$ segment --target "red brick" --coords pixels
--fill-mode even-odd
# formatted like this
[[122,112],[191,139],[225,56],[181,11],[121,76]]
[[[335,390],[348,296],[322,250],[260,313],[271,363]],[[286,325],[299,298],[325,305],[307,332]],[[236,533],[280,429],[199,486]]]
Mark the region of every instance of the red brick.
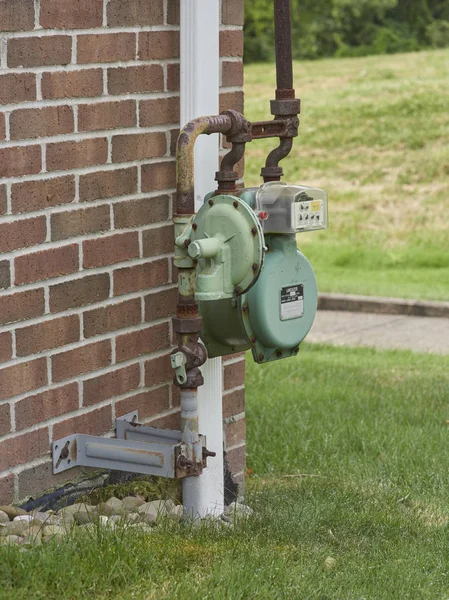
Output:
[[48,428],[42,428],[27,433],[10,438],[0,443],[0,471],[4,470],[40,457],[49,452],[49,433]]
[[59,284],[50,287],[50,308],[51,312],[57,312],[90,304],[104,300],[109,297],[110,280],[109,275],[105,274],[93,275]]
[[79,415],[55,424],[53,427],[53,441],[75,433],[82,433],[92,435],[100,435],[108,432],[112,426],[112,411],[111,406],[106,406],[88,413]]
[[11,281],[10,266],[10,262],[7,260],[2,260],[4,261],[0,261],[0,289],[8,288],[10,285]]
[[6,186],[4,185],[0,185],[0,215],[6,213],[7,211],[7,201]]
[[11,474],[0,478],[0,500],[1,504],[5,505],[9,504],[13,502],[14,494],[14,475]]
[[180,131],[179,128],[175,128],[177,129],[172,129],[170,132],[170,156],[175,157],[176,157],[176,152],[177,142],[179,135]]
[[28,254],[15,258],[15,284],[18,285],[53,278],[62,275],[66,275],[78,271],[79,267],[79,248],[77,244],[73,244],[60,248],[54,248],[39,252]]
[[179,31],[148,31],[139,33],[139,45],[138,58],[141,60],[158,60],[179,57]]
[[225,30],[220,32],[220,56],[232,56],[243,57],[243,30]]
[[84,235],[90,233],[96,233],[102,231],[106,231],[110,229],[110,212],[108,204],[84,209],[51,214],[51,234],[52,240],[61,240],[80,235]]
[[247,447],[243,446],[232,450],[226,453],[226,460],[227,466],[230,472],[234,474],[244,471],[246,466],[246,448]]
[[0,400],[1,400],[42,387],[47,384],[47,366],[45,358],[39,358],[38,360],[22,362],[0,370],[0,379],[1,383],[0,390]]
[[148,263],[117,269],[114,273],[114,294],[115,296],[151,288],[168,283],[168,262],[166,258]]
[[107,159],[108,146],[106,138],[95,138],[91,139],[86,139],[79,142],[72,141],[64,142],[51,143],[47,145],[47,170],[51,171],[58,170],[65,170],[97,165],[106,163]]
[[161,157],[165,155],[167,150],[166,145],[166,138],[165,133],[158,132],[152,133],[133,134],[123,135],[117,135],[112,138],[112,158],[113,162],[125,162],[145,159],[150,158]]
[[11,431],[10,408],[9,404],[2,404],[0,407],[0,436],[7,434]]
[[176,187],[176,166],[175,162],[162,162],[159,163],[143,165],[142,170],[142,191],[147,192],[172,188]]
[[77,64],[88,63],[101,63],[134,60],[136,53],[136,38],[134,33],[114,33],[110,34],[86,35],[79,35],[77,39]]
[[41,170],[41,150],[40,146],[34,145],[32,146],[23,146],[0,149],[0,178],[20,176],[39,173]]
[[149,257],[173,252],[174,242],[174,231],[172,225],[165,226],[155,229],[147,230],[143,232],[143,257]]
[[108,26],[130,26],[161,25],[164,21],[164,17],[163,0],[129,0],[125,3],[121,0],[110,0],[107,7],[107,20]]
[[169,414],[162,417],[156,418],[149,421],[148,424],[149,426],[154,427],[165,429],[179,430],[181,427],[181,417],[179,409],[178,411]]
[[0,225],[0,252],[9,252],[20,248],[29,247],[44,242],[46,238],[46,221],[44,216],[30,219],[24,219],[8,223],[4,223]]
[[228,394],[223,394],[223,417],[226,418],[244,412],[245,404],[245,395],[244,388],[240,390],[236,390]]
[[114,95],[119,94],[142,93],[163,91],[164,87],[164,79],[162,65],[143,65],[141,66],[134,66],[114,68],[108,69],[108,89],[109,93]]
[[243,86],[243,64],[241,61],[235,62],[226,61],[222,63],[222,87]]
[[137,232],[132,232],[121,234],[104,237],[104,236],[83,242],[83,267],[88,268],[104,266],[128,260],[139,257],[139,241]]
[[45,306],[44,299],[44,291],[41,289],[36,289],[2,296],[0,304],[0,324],[5,324],[23,320],[43,315]]
[[0,113],[0,140],[5,140],[6,138],[6,128],[5,115],[4,113]]
[[167,11],[167,23],[173,25],[180,25],[180,0],[172,0],[168,2]]
[[147,295],[145,298],[145,321],[151,321],[165,317],[174,315],[176,311],[177,295],[177,288],[173,288],[171,289],[165,290]]
[[165,221],[169,218],[169,205],[170,197],[165,195],[152,198],[146,198],[134,200],[128,200],[114,204],[114,223],[116,228],[122,228],[135,227]]
[[17,356],[25,356],[41,352],[45,350],[62,346],[79,341],[80,337],[80,327],[78,315],[71,315],[71,316],[50,320],[16,330],[16,340]]
[[137,363],[127,367],[84,381],[83,386],[83,406],[90,406],[110,398],[124,394],[139,387],[140,381],[140,365]]
[[116,358],[117,362],[128,360],[139,356],[169,347],[169,333],[168,324],[164,323],[159,325],[148,327],[145,329],[117,336],[116,341]]
[[22,109],[12,112],[10,119],[10,135],[12,140],[17,139],[26,139],[66,134],[74,132],[74,124],[73,109],[68,106],[53,106],[40,109]]
[[11,191],[12,212],[16,214],[30,212],[45,209],[49,207],[69,203],[73,201],[75,197],[75,185],[74,176],[70,175],[51,179],[31,181],[27,181],[22,183],[13,184]]
[[140,126],[145,127],[149,127],[157,125],[164,125],[170,123],[179,123],[180,113],[180,100],[178,95],[174,97],[146,100],[140,102],[140,107],[139,111],[140,115]]
[[55,36],[15,38],[8,40],[8,52],[7,59],[8,67],[34,67],[48,65],[65,65],[71,63],[71,56],[72,40],[70,36],[62,35],[55,35]]
[[121,102],[109,102],[78,106],[78,125],[79,131],[88,131],[106,129],[112,129],[122,127],[132,127],[137,124],[136,103],[133,99]]
[[79,405],[78,383],[73,383],[68,385],[60,387],[27,397],[19,401],[15,405],[15,420],[17,430],[32,426],[36,424],[57,416],[76,410]]
[[141,302],[140,298],[134,298],[121,303],[95,309],[84,313],[84,335],[86,338],[131,326],[138,325],[141,321]]
[[167,65],[167,91],[178,91],[180,88],[180,65],[177,63],[171,63]]
[[169,386],[162,386],[162,387],[149,391],[134,395],[129,398],[118,401],[115,405],[116,413],[117,416],[121,416],[137,409],[139,413],[139,420],[144,420],[151,416],[158,414],[169,409]]
[[246,421],[244,418],[234,422],[228,423],[225,428],[225,432],[226,446],[228,448],[244,442],[246,438]]
[[42,96],[45,99],[67,98],[76,97],[92,97],[101,96],[103,92],[103,73],[102,69],[84,69],[77,71],[47,72],[43,73],[41,82]]
[[40,24],[43,28],[54,29],[82,29],[98,27],[102,26],[103,18],[103,0],[41,0],[40,5]]
[[107,171],[100,171],[80,176],[80,201],[88,201],[125,195],[132,194],[137,192],[137,167],[113,170]]
[[0,363],[11,359],[12,355],[12,336],[11,332],[0,333]]
[[222,24],[228,25],[243,26],[244,22],[244,2],[241,0],[223,0],[222,5]]
[[55,382],[74,377],[78,375],[106,367],[111,363],[111,343],[109,339],[57,354],[52,356],[52,377]]
[[145,363],[145,386],[149,387],[164,383],[170,382],[171,384],[174,375],[170,360],[170,357],[167,353],[167,355],[147,361]]
[[[18,498],[26,498],[30,496],[41,496],[43,491],[54,491],[55,487],[67,484],[67,472],[62,472],[57,475],[53,474],[52,460],[47,461],[31,468],[26,468],[18,474],[19,491]],[[79,468],[70,469],[70,477],[72,481],[83,474],[83,470]]]
[[224,389],[226,390],[234,388],[243,384],[245,376],[245,360],[240,361],[235,363],[229,364],[224,366]]
[[232,109],[237,111],[243,113],[244,103],[243,92],[231,92],[229,93],[221,93],[219,102],[220,106],[220,112],[225,110]]
[[25,101],[31,101],[36,99],[36,79],[34,73],[16,73],[12,74],[0,75],[0,104],[4,104],[17,103]]
[[12,31],[17,31],[30,30],[34,29],[34,0],[0,0],[0,19],[1,29],[3,32]]

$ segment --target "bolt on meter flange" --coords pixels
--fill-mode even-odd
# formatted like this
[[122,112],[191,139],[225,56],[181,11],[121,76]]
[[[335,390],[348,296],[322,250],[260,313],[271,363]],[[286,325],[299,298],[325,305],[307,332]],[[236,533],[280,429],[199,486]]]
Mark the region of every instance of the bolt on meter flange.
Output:
[[196,290],[195,297],[198,301],[205,302],[237,297],[249,290],[256,282],[262,269],[265,249],[263,232],[259,219],[252,209],[244,202],[232,195],[220,195],[210,198],[196,214],[192,226],[191,242],[188,246],[188,252],[191,258],[197,261]]

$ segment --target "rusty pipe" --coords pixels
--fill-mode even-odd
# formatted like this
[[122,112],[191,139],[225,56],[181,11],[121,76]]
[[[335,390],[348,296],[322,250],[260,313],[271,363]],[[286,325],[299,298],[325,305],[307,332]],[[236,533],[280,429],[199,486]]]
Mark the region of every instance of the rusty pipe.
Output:
[[291,25],[290,0],[274,0],[274,15],[275,37],[276,71],[276,80],[277,84],[276,99],[290,98],[294,98],[293,81],[292,52]]
[[178,138],[176,155],[177,163],[177,193],[176,206],[175,210],[176,214],[194,214],[195,210],[194,205],[194,145],[196,140],[201,134],[226,133],[232,129],[233,123],[231,117],[227,114],[215,116],[200,117],[191,121],[182,129]]

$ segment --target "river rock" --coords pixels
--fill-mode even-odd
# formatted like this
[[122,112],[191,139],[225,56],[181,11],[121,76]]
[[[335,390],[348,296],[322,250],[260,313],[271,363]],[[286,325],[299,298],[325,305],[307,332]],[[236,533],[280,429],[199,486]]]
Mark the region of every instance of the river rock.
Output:
[[7,536],[8,535],[25,535],[25,532],[28,532],[30,526],[29,522],[21,521],[11,521],[5,525],[8,532]]
[[16,516],[29,514],[24,510],[20,508],[10,505],[0,505],[0,511],[1,511],[7,514],[10,520],[13,520]]
[[47,542],[50,540],[54,539],[58,540],[63,538],[67,534],[64,528],[54,525],[48,525],[43,528],[42,533],[42,541]]
[[10,521],[8,514],[5,512],[0,510],[0,524],[6,523]]
[[0,539],[2,539],[1,545],[7,545],[9,544],[12,545],[17,545],[20,543],[21,537],[14,535],[10,535]]
[[99,513],[109,516],[114,515],[121,515],[123,511],[123,501],[115,497],[112,497],[105,502],[99,505]]
[[138,508],[144,504],[145,504],[145,502],[142,498],[138,497],[128,496],[123,499],[122,503],[122,507],[124,511],[129,512],[137,512]]
[[226,506],[223,514],[230,518],[238,517],[249,517],[254,513],[253,509],[246,505],[239,503],[233,502]]

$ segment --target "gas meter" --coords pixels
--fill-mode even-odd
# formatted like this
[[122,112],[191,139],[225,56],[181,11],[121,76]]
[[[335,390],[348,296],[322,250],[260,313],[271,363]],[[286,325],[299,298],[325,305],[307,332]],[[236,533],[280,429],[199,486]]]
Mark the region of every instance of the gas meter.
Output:
[[296,355],[299,345],[310,330],[316,313],[318,297],[316,278],[310,262],[297,248],[295,234],[327,228],[327,193],[321,189],[270,181],[257,188],[246,188],[233,195],[208,195],[202,207],[194,217],[188,250],[190,257],[196,260],[196,297],[203,320],[202,338],[210,358],[237,352],[251,348],[254,360],[261,363]]

